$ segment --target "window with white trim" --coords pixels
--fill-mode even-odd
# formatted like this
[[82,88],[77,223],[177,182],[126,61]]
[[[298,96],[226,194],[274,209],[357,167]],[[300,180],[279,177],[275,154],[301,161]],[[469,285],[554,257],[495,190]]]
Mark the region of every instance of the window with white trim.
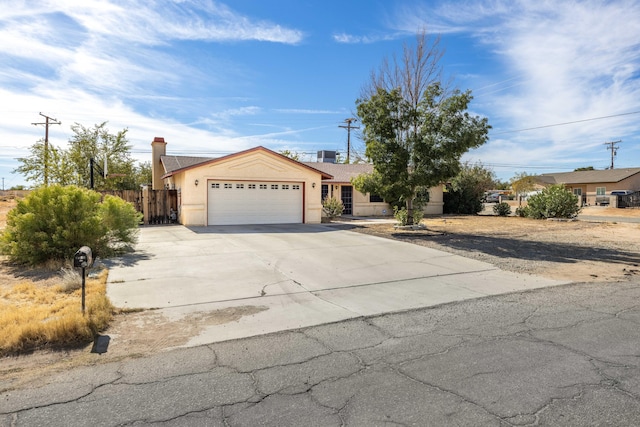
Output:
[[225,183],[224,186],[225,189],[230,189],[234,186],[230,183]]
[[292,184],[292,189],[294,190],[298,190],[300,189],[300,185],[296,184],[294,184],[293,186]]
[[265,184],[260,184],[259,187],[261,189],[267,189],[267,185]]
[[596,187],[596,195],[599,196],[605,196],[606,194],[606,187]]
[[220,188],[220,184],[218,183],[212,183],[211,186],[212,189],[216,189]]
[[256,189],[256,184],[248,184],[248,189]]
[[277,191],[278,187],[278,184],[271,184],[271,189],[276,189]]
[[236,185],[236,189],[244,189],[244,184],[239,183],[237,184]]
[[283,190],[287,190],[289,189],[289,185],[285,184],[283,184],[282,187]]

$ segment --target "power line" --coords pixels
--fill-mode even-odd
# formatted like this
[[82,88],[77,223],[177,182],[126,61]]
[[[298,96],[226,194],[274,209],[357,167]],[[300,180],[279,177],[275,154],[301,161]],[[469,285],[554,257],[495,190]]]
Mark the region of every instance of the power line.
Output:
[[359,127],[352,126],[352,123],[357,121],[357,119],[353,118],[348,118],[343,121],[348,124],[346,125],[339,125],[338,127],[347,129],[348,133],[347,146],[347,155],[346,160],[347,164],[350,163],[350,137],[351,129],[359,129]]
[[48,186],[48,161],[49,163],[48,154],[48,146],[49,126],[53,124],[61,125],[61,122],[54,118],[52,118],[40,112],[39,115],[45,117],[46,121],[45,122],[31,123],[34,125],[45,125],[45,130],[44,153],[44,157],[43,161],[44,165],[44,186]]
[[620,148],[614,144],[619,143],[623,141],[619,140],[618,141],[614,141],[606,142],[603,144],[606,145],[608,150],[611,150],[611,160],[610,169],[613,170],[614,168],[614,159],[617,153],[617,149]]
[[546,128],[573,124],[585,122],[605,119],[618,117],[623,116],[636,114],[640,114],[640,111],[635,111],[633,112],[623,113],[612,115],[593,118],[579,120],[568,122],[546,125],[534,127],[515,130],[505,131],[492,134],[494,135],[499,135],[503,134],[521,132]]

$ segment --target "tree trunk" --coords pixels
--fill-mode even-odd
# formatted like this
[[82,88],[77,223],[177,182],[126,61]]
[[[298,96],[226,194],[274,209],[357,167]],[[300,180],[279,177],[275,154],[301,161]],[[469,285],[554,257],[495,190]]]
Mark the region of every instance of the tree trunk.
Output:
[[406,204],[408,217],[407,218],[407,225],[414,225],[414,213],[413,202],[413,198],[407,200]]

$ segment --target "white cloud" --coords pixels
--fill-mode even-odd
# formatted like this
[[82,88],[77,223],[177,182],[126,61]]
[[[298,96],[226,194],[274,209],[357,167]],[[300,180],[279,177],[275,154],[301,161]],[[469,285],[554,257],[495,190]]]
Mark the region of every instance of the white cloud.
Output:
[[[492,0],[447,2],[429,9],[429,14],[414,11],[397,15],[404,29],[413,25],[414,31],[423,23],[415,17],[428,16],[427,27],[471,34],[492,53],[498,75],[485,77],[485,81],[500,80],[493,88],[490,84],[478,91],[474,91],[474,95],[495,128],[494,133],[611,115],[639,110],[640,93],[640,53],[637,29],[640,24],[640,3],[636,0],[610,1],[590,0],[577,2]],[[501,163],[514,163],[554,165],[592,163],[602,160],[597,166],[606,167],[608,154],[601,143],[613,139],[628,138],[637,140],[637,115],[614,118],[496,136],[488,145],[471,153],[486,162],[501,158]]]
[[[224,5],[214,1],[73,0],[9,1],[0,8],[0,57],[4,67],[0,71],[0,97],[3,101],[0,119],[4,142],[0,143],[0,161],[25,155],[28,147],[43,136],[43,130],[28,124],[40,119],[36,112],[40,111],[63,120],[63,126],[52,126],[50,130],[51,143],[64,146],[71,135],[69,127],[74,121],[89,126],[107,119],[111,130],[129,129],[129,137],[136,151],[149,150],[149,135],[164,136],[171,144],[170,149],[178,150],[186,148],[228,152],[251,147],[252,140],[234,140],[238,135],[226,127],[223,119],[242,114],[256,114],[257,107],[229,110],[209,117],[198,123],[216,127],[217,134],[169,119],[150,112],[148,116],[125,103],[132,100],[147,101],[153,110],[154,99],[168,103],[164,88],[202,81],[213,84],[218,77],[184,63],[186,59],[168,52],[164,47],[177,41],[188,40],[215,42],[253,41],[292,44],[300,43],[305,35],[301,31],[266,21],[245,16]],[[215,64],[238,78],[242,75],[235,65],[218,58]],[[189,107],[194,101],[173,95],[170,105]],[[183,135],[191,135],[186,142]]]
[[365,35],[355,35],[342,32],[343,33],[335,33],[332,37],[337,43],[350,44],[369,44],[378,42],[383,41],[394,40],[406,36],[406,33],[402,32],[397,32],[381,34]]
[[280,113],[292,113],[297,114],[314,115],[318,114],[322,115],[329,114],[343,114],[346,112],[342,110],[324,110],[302,109],[276,109],[273,111]]

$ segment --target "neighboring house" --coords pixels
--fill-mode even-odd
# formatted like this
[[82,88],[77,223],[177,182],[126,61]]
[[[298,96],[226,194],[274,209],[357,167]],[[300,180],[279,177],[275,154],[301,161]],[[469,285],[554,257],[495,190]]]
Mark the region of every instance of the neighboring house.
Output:
[[537,181],[546,185],[559,184],[563,184],[575,194],[581,198],[584,205],[608,204],[615,204],[616,197],[611,198],[611,192],[623,190],[636,191],[640,190],[640,168],[623,168],[621,169],[593,170],[543,174],[536,176]]
[[[163,138],[156,137],[152,143],[152,153],[153,189],[178,189],[178,220],[181,224],[190,225],[275,224],[280,223],[320,223],[322,216],[322,200],[326,195],[335,196],[345,204],[345,214],[359,216],[388,215],[392,213],[388,204],[373,196],[360,193],[351,187],[350,178],[361,173],[373,171],[372,165],[350,165],[320,162],[299,162],[263,147],[258,147],[217,158],[166,155],[166,143]],[[442,214],[442,189],[438,187],[430,190],[431,201],[424,211],[429,214]]]

